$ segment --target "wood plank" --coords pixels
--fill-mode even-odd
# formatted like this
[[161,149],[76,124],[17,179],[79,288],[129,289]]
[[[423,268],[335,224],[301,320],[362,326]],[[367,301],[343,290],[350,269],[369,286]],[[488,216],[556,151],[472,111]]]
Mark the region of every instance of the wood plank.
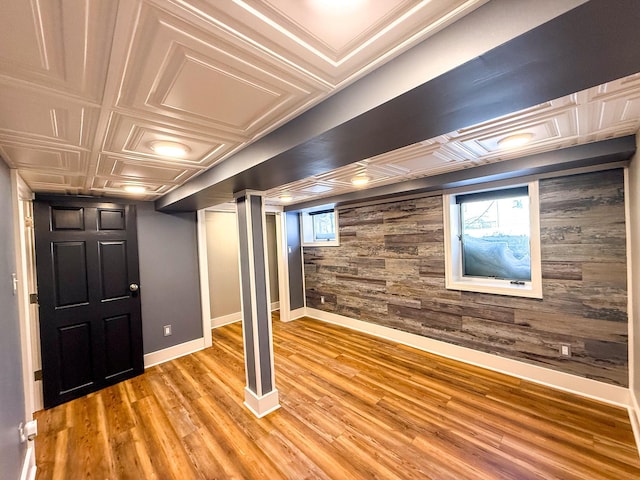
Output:
[[640,462],[626,410],[445,358],[315,320],[303,319],[288,323],[273,321],[276,380],[282,408],[259,420],[243,406],[244,374],[242,356],[242,331],[239,322],[214,330],[214,346],[149,369],[141,376],[37,414],[40,432],[36,440],[38,479],[102,478],[117,479],[346,479],[523,480],[640,478]]
[[[343,209],[339,217],[339,229],[350,234],[349,240],[336,247],[305,248],[305,282],[307,306],[422,336],[616,385],[628,386],[628,362],[622,358],[628,343],[626,329],[628,325],[626,271],[626,241],[623,169],[567,176],[540,180],[540,216],[543,299],[534,299],[445,289],[442,195]],[[570,358],[558,358],[559,345],[569,343],[577,352]],[[350,265],[349,274],[340,273],[344,265]]]

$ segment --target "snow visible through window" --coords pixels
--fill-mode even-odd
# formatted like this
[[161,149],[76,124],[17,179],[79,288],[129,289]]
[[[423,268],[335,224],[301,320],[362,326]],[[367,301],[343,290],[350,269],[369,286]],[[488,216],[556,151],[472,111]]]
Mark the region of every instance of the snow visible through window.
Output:
[[464,201],[460,203],[460,210],[463,271],[463,276],[484,277],[522,281],[531,281],[530,233],[529,197],[525,194],[511,197]]

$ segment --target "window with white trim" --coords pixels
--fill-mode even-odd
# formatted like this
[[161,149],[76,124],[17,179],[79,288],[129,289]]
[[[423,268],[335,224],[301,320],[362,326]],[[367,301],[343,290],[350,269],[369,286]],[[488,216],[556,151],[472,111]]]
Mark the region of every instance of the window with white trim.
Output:
[[303,246],[339,246],[337,222],[338,218],[337,210],[333,209],[324,209],[322,210],[310,211],[301,213],[302,241]]
[[538,185],[538,181],[505,188],[472,191],[443,195],[445,234],[445,267],[446,285],[448,289],[538,298],[542,298]]

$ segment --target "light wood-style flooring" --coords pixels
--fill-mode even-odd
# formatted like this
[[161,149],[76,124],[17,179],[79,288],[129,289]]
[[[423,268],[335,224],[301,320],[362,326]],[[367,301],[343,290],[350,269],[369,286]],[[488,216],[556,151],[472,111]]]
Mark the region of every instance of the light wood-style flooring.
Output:
[[215,329],[213,347],[149,369],[143,375],[36,415],[40,432],[36,440],[38,479],[317,479],[550,479],[611,480],[640,479],[640,463],[626,411],[454,361],[307,318],[286,324],[274,320],[276,379],[282,408],[258,420],[242,405],[245,382],[240,323]]

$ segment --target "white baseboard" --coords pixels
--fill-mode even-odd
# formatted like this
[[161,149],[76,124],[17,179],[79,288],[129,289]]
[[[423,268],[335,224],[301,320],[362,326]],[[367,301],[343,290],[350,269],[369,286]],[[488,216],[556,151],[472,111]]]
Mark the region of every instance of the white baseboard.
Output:
[[268,393],[260,397],[258,396],[247,387],[245,387],[245,406],[255,414],[257,418],[261,418],[274,411],[280,408],[279,395],[277,388]]
[[516,377],[547,386],[628,409],[631,401],[629,389],[600,382],[582,377],[540,367],[515,360],[509,359],[417,335],[390,328],[311,308],[306,308],[306,315],[315,319],[335,324],[366,333],[452,359]]
[[190,354],[205,348],[204,338],[199,338],[161,350],[149,353],[144,355],[144,367],[147,368]]
[[242,312],[236,312],[234,313],[217,317],[211,319],[211,328],[216,328],[233,323],[237,322],[242,320]]
[[35,461],[35,456],[34,441],[32,440],[27,442],[27,447],[23,461],[22,469],[21,471],[20,480],[35,480],[37,471],[37,467]]
[[[211,319],[211,328],[216,328],[240,321],[242,320],[242,312],[237,312],[217,317]],[[272,312],[280,308],[280,302],[273,302],[270,306]]]
[[628,409],[631,423],[637,448],[640,453],[640,405],[634,391],[630,388],[630,404]]
[[290,311],[290,317],[289,321],[295,320],[301,318],[305,316],[307,316],[307,310],[309,310],[305,307],[300,307],[302,308],[295,309]]

